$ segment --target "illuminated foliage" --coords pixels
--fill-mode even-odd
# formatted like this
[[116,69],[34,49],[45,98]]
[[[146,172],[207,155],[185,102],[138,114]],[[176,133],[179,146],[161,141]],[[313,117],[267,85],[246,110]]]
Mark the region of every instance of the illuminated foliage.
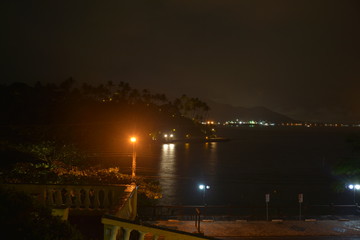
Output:
[[59,163],[55,163],[57,167],[50,168],[46,167],[42,164],[24,163],[18,163],[12,171],[2,176],[3,182],[12,183],[27,183],[60,184],[129,184],[134,181],[139,187],[139,193],[144,195],[150,199],[158,199],[162,198],[161,189],[159,184],[154,182],[148,181],[141,177],[132,178],[131,175],[121,173],[120,168],[106,168],[102,169],[96,168],[81,168],[74,166],[70,166]]
[[19,151],[27,153],[32,155],[39,160],[40,164],[37,165],[47,168],[56,168],[60,164],[77,165],[85,161],[86,155],[85,157],[84,153],[80,153],[77,148],[73,145],[69,144],[58,145],[53,141],[44,141],[36,144],[22,145],[17,147]]
[[201,121],[205,118],[207,114],[210,109],[208,105],[204,102],[197,98],[188,97],[188,96],[184,94],[179,98],[175,99],[174,104],[177,108],[180,113],[184,116],[186,116],[192,119],[197,121]]

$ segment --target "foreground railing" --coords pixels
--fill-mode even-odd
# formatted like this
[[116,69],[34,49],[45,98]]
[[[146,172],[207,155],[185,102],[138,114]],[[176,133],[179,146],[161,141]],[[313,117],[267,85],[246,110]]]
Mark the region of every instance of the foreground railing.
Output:
[[[232,221],[241,219],[252,220],[266,220],[266,212],[267,214],[265,203],[263,206],[257,205],[175,205],[161,205],[143,206],[139,209],[141,219],[146,220],[165,220],[169,219],[188,220],[196,220],[196,209],[200,210],[203,219],[211,219],[219,221]],[[335,216],[358,215],[360,212],[360,206],[356,204],[350,205],[324,204],[322,205],[304,204],[301,209],[302,217],[307,218],[321,217],[323,219],[329,218],[331,219]],[[269,219],[283,219],[292,220],[299,219],[299,206],[293,205],[291,206],[285,205],[283,206],[273,206],[268,208],[268,215]]]
[[140,224],[127,220],[112,216],[105,215],[102,219],[102,223],[104,224],[104,240],[111,240],[120,239],[129,240],[131,235],[135,232],[139,240],[143,240],[146,235],[146,239],[152,238],[153,239],[178,240],[180,239],[193,240],[214,239],[216,238],[206,237],[199,234],[195,234],[161,227],[147,224]]

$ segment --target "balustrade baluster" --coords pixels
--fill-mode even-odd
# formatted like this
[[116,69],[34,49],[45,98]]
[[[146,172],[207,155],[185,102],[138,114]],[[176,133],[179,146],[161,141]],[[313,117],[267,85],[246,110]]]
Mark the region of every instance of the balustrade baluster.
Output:
[[81,189],[77,188],[73,191],[75,191],[75,206],[76,208],[80,208],[81,204],[81,197],[80,190]]
[[65,196],[66,194],[66,199],[65,203],[66,207],[71,207],[72,205],[72,200],[71,195],[72,189],[71,191],[68,187],[66,190]]
[[61,189],[55,189],[55,202],[56,206],[61,206],[63,203]]
[[109,198],[108,197],[109,193],[108,195],[109,191],[107,189],[103,189],[104,193],[104,196],[103,205],[105,209],[108,208],[109,208]]
[[126,228],[122,228],[123,230],[123,239],[125,240],[129,240],[130,238],[130,236],[132,229]]
[[94,189],[94,209],[99,209],[100,205],[99,196],[99,189]]
[[138,240],[144,240],[146,233],[141,231],[137,231],[139,232],[139,236]]
[[90,189],[88,188],[84,188],[85,195],[84,204],[85,209],[89,209],[90,204],[90,200],[89,195]]
[[54,204],[53,189],[48,189],[47,192],[47,201],[48,205],[53,206]]

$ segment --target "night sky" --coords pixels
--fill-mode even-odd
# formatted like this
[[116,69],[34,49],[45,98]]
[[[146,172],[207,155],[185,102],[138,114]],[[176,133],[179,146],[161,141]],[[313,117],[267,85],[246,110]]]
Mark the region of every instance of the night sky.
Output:
[[93,1],[89,0],[79,1],[23,1],[9,0],[0,2],[1,52],[1,83],[24,81],[32,84],[37,81],[58,83],[70,77],[80,83],[87,82],[94,84],[124,81],[137,88],[178,97],[183,94],[233,105],[246,107],[263,106],[296,119],[312,121],[360,121],[360,1],[304,0],[220,0],[183,0]]

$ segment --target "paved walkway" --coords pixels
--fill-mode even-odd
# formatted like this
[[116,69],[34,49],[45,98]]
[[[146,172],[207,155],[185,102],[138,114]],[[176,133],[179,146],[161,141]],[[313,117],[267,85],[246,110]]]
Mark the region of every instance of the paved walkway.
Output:
[[[277,222],[275,221],[271,222],[263,221],[210,221],[206,222],[202,221],[200,224],[202,233],[203,231],[205,235],[218,238],[227,237],[260,237],[267,236],[265,237],[286,236],[360,236],[360,220],[343,221],[339,220],[323,220],[319,221],[281,221]],[[193,233],[196,232],[195,223],[194,221],[184,221],[170,220],[168,221],[161,221],[151,222],[151,224]]]

